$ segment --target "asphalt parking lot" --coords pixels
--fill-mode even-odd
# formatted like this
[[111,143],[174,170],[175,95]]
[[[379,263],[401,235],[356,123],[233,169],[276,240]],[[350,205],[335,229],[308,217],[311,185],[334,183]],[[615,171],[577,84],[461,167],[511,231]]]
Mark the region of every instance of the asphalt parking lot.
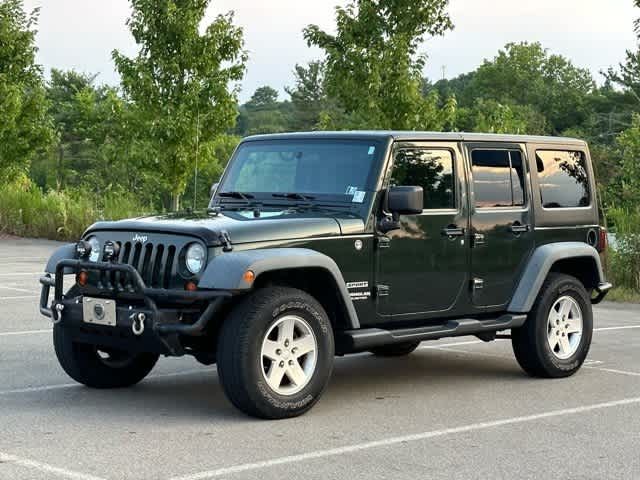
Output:
[[161,359],[151,376],[133,389],[98,392],[72,383],[58,365],[53,352],[49,321],[37,313],[38,279],[48,254],[58,245],[54,242],[0,239],[0,479],[71,479],[88,480],[143,479],[192,480],[214,478],[247,479],[341,479],[506,478],[640,479],[640,306],[605,303],[595,309],[595,334],[587,366],[571,379],[537,380],[525,377],[514,360],[508,340],[485,344],[469,337],[426,343],[408,358],[378,359],[365,354],[337,359],[332,381],[322,400],[309,414],[292,420],[273,422],[253,420],[237,412],[224,398],[214,367],[204,367],[190,358]]

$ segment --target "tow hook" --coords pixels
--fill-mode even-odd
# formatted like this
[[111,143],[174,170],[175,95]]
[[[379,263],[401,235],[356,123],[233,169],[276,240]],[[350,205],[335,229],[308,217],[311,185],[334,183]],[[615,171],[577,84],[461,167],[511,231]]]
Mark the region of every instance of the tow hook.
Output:
[[52,322],[54,324],[59,324],[62,319],[62,313],[64,309],[64,305],[61,303],[56,303],[53,309]]
[[132,322],[132,330],[134,335],[138,336],[142,335],[145,329],[146,314],[141,312],[139,313],[135,313],[131,316]]

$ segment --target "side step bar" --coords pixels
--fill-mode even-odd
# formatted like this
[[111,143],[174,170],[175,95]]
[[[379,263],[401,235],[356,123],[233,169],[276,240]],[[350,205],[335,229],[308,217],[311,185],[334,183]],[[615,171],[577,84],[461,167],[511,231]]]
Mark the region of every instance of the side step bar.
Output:
[[440,325],[424,327],[389,330],[374,328],[370,328],[342,331],[337,336],[337,344],[340,351],[346,353],[365,351],[375,347],[412,341],[436,340],[441,338],[481,334],[494,332],[522,326],[528,317],[524,314],[505,314],[494,319],[481,320],[475,319],[462,319],[450,320]]

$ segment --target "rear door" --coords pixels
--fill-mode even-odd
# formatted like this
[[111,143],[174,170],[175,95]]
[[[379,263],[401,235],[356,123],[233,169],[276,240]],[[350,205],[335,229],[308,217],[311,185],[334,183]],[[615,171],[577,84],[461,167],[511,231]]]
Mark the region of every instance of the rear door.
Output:
[[387,175],[390,185],[422,186],[425,194],[423,211],[420,215],[400,216],[400,228],[377,237],[377,303],[378,313],[383,316],[395,316],[441,314],[452,310],[462,295],[466,298],[469,273],[468,215],[464,162],[457,143],[433,142],[398,143],[394,148],[392,169]]
[[482,144],[466,144],[466,155],[470,165],[471,241],[471,281],[473,304],[478,307],[498,310],[506,306],[514,291],[518,279],[534,247],[531,192],[525,145],[518,144]]

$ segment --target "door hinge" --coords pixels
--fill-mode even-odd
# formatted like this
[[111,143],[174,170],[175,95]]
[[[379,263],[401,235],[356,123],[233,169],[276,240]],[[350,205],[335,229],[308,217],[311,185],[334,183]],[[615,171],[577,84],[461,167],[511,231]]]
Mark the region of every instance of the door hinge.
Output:
[[481,233],[474,233],[473,238],[472,236],[473,242],[473,247],[485,244],[486,242],[485,234]]
[[472,281],[472,285],[473,291],[480,290],[484,288],[484,280],[480,278],[476,277],[474,277]]
[[378,248],[382,249],[383,248],[389,248],[390,246],[391,241],[390,237],[382,236],[377,238],[377,242]]
[[387,285],[383,285],[379,284],[377,285],[376,286],[376,294],[379,298],[380,297],[388,296],[390,292],[390,287]]

